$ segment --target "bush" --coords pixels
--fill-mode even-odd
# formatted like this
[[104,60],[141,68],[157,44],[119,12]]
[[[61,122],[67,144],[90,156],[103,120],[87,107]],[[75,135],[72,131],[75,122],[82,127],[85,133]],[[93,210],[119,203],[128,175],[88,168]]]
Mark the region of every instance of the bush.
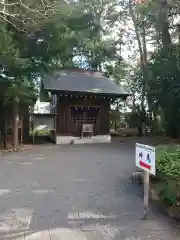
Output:
[[160,197],[166,205],[172,206],[176,206],[179,205],[180,199],[180,146],[178,145],[174,145],[170,146],[159,146],[156,151],[156,162],[157,174],[160,181],[158,185],[158,192]]
[[160,198],[164,203],[167,206],[179,206],[180,200],[179,194],[180,192],[180,185],[176,182],[172,180],[169,180],[165,179],[159,183],[157,187],[158,194]]
[[163,174],[165,178],[170,178],[175,180],[180,181],[180,147],[179,145],[175,145],[173,146],[159,147],[156,152],[156,165],[157,171]]

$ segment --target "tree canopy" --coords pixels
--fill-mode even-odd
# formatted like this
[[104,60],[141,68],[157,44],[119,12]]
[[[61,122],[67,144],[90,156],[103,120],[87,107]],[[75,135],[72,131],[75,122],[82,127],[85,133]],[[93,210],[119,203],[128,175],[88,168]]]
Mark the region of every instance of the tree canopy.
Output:
[[[0,0],[0,81],[6,91],[0,91],[1,107],[13,102],[33,102],[38,96],[38,83],[45,72],[55,69],[82,67],[102,72],[106,75],[113,78],[117,84],[123,84],[132,94],[131,100],[127,102],[126,108],[134,115],[140,116],[139,121],[144,123],[154,131],[158,131],[157,126],[171,136],[179,136],[179,129],[178,122],[180,118],[179,99],[179,65],[180,31],[178,20],[180,13],[180,6],[177,0],[164,0],[160,1],[150,0],[143,1],[127,0],[117,0],[113,2],[109,0],[80,0],[76,1],[34,0]],[[118,118],[123,105],[117,101],[116,109]]]

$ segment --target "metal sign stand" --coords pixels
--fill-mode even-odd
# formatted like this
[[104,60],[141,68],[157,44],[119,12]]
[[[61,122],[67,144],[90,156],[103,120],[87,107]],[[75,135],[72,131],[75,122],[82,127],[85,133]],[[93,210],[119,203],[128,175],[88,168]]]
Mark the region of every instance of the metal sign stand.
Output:
[[142,144],[136,143],[136,166],[142,169],[144,173],[144,214],[142,218],[140,219],[146,219],[148,214],[149,206],[149,197],[150,179],[150,174],[151,174],[155,175],[156,171],[155,162],[156,164],[155,149],[154,147]]
[[143,219],[146,219],[148,214],[149,204],[149,172],[145,170],[144,171],[144,214]]

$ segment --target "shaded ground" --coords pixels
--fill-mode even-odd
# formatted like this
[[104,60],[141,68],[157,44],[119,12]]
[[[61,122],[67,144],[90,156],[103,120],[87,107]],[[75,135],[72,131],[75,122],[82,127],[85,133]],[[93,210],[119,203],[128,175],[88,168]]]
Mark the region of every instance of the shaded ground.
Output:
[[134,142],[129,140],[121,143],[75,146],[59,146],[49,145],[35,146],[33,150],[17,153],[7,153],[0,158],[0,239],[10,240],[19,239],[33,240],[31,239],[52,240],[100,240],[104,239],[125,240],[174,240],[180,238],[180,228],[178,231],[178,226],[160,214],[151,211],[147,221],[140,220],[143,212],[143,203],[141,193],[141,189],[131,183],[129,177],[135,168],[134,159]]

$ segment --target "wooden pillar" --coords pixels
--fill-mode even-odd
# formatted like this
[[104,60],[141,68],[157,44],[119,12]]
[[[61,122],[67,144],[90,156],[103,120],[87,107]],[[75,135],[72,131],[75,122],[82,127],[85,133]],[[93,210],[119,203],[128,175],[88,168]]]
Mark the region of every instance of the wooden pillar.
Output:
[[66,135],[70,133],[71,122],[70,122],[71,120],[69,112],[68,99],[66,98],[60,98],[58,99],[57,108],[57,134],[62,135]]
[[110,122],[109,111],[110,105],[109,101],[105,100],[102,100],[100,105],[100,109],[98,119],[98,135],[104,135],[109,134],[110,128],[109,130],[110,126]]
[[68,135],[72,136],[73,134],[73,125],[72,121],[71,110],[70,106],[67,105],[67,110],[66,111],[67,115],[66,124],[66,130],[68,131],[66,131]]

